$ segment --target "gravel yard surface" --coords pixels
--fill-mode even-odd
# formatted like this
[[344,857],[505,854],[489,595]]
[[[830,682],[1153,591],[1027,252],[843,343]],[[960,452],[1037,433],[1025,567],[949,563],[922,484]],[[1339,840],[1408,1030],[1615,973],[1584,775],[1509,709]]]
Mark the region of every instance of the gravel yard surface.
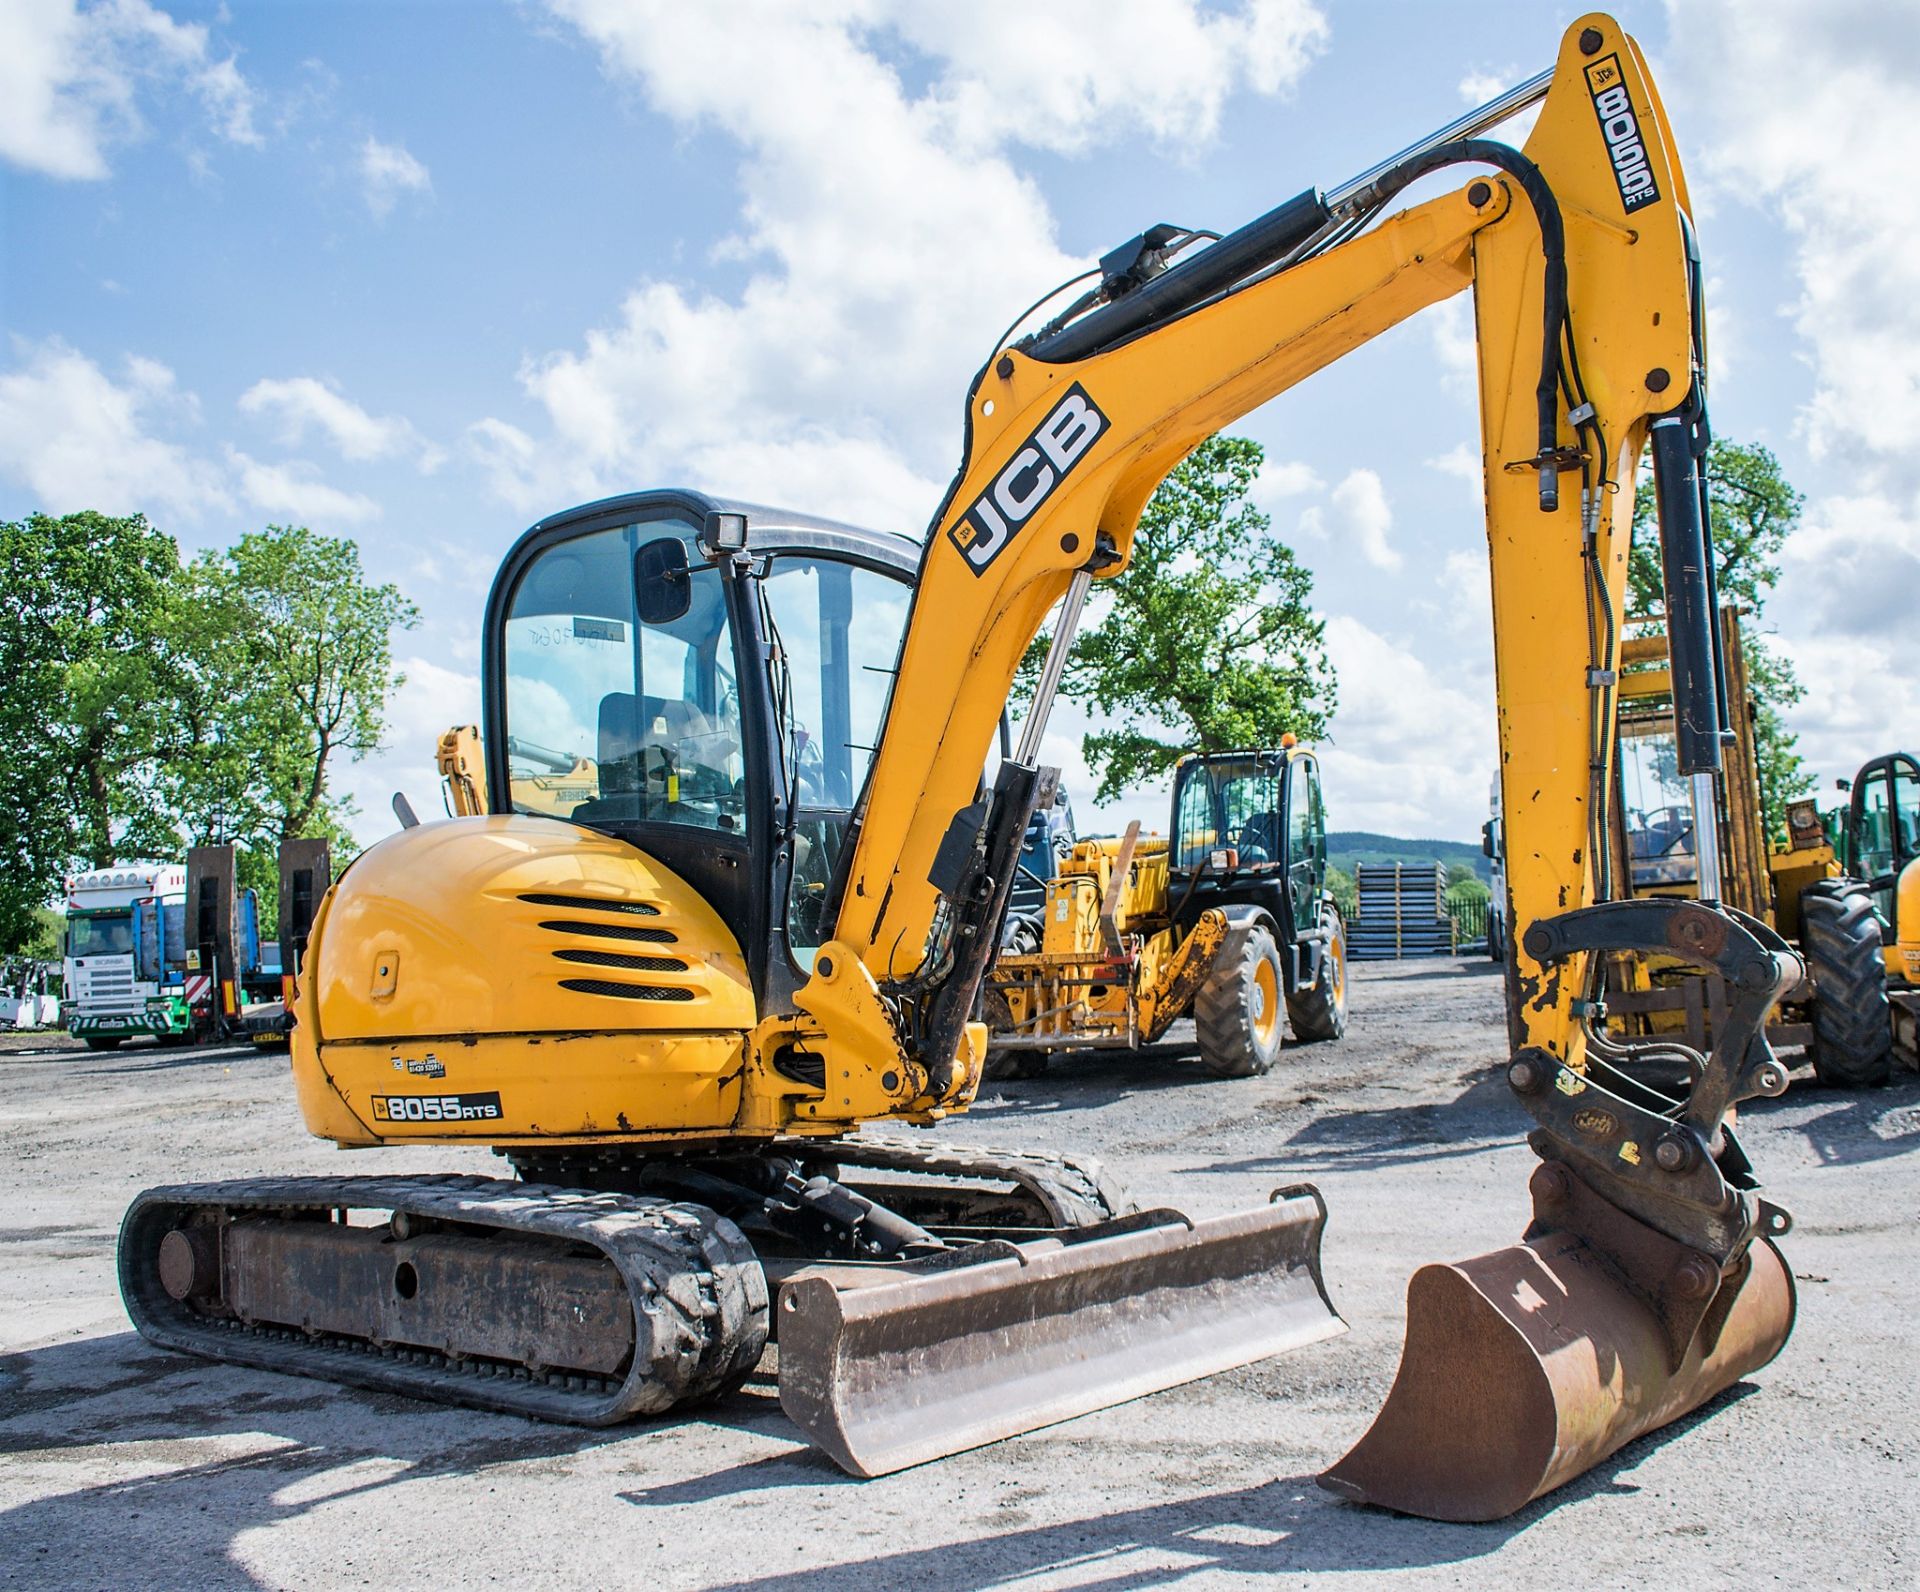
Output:
[[1407,1276],[1423,1261],[1466,1258],[1518,1238],[1533,1159],[1501,1072],[1506,1054],[1496,971],[1486,962],[1440,960],[1355,967],[1352,1028],[1339,1044],[1290,1047],[1270,1077],[1225,1083],[1167,1056],[1077,1059],[1036,1080],[993,1085],[971,1115],[936,1130],[959,1139],[1092,1153],[1119,1171],[1139,1202],[1213,1215],[1260,1202],[1281,1183],[1315,1181],[1332,1207],[1323,1257],[1330,1290],[1353,1330],[1333,1342],[876,1482],[851,1481],[800,1442],[764,1383],[695,1418],[589,1433],[211,1364],[149,1349],[127,1326],[113,1276],[113,1238],[128,1199],[150,1183],[295,1172],[506,1171],[487,1152],[397,1151],[347,1157],[305,1136],[281,1054],[132,1047],[101,1055],[22,1035],[0,1047],[0,1587],[769,1586],[803,1592],[864,1588],[1210,1587],[1339,1573],[1351,1585],[1913,1586],[1920,1578],[1920,1256],[1920,1079],[1854,1095],[1822,1090],[1801,1073],[1788,1097],[1746,1109],[1742,1136],[1773,1197],[1797,1216],[1785,1248],[1799,1286],[1800,1323],[1784,1355],[1703,1411],[1632,1445],[1574,1484],[1495,1526],[1445,1526],[1340,1504],[1312,1481],[1369,1424],[1398,1363]]

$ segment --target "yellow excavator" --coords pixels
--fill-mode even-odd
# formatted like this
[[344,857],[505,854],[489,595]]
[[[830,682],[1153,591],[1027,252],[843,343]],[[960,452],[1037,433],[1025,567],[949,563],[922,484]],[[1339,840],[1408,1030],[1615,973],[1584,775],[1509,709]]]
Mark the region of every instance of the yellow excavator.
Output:
[[[1308,190],[1223,238],[1158,225],[1104,258],[1098,284],[1041,328],[993,351],[967,391],[962,463],[922,545],[671,490],[609,500],[542,521],[511,550],[491,592],[483,641],[486,815],[417,825],[367,850],[334,884],[315,921],[294,1009],[293,1078],[309,1130],[343,1146],[439,1143],[494,1147],[518,1177],[299,1178],[169,1186],[139,1195],[121,1228],[120,1281],[132,1318],[153,1342],[221,1359],[568,1421],[600,1423],[709,1398],[739,1383],[777,1334],[781,1404],[810,1437],[859,1475],[904,1467],[1339,1331],[1319,1281],[1320,1197],[1308,1188],[1225,1218],[1129,1211],[1085,1163],[964,1150],[937,1137],[868,1138],[861,1124],[934,1124],[973,1100],[987,1037],[973,1017],[1029,816],[1053,783],[1036,752],[1089,585],[1123,567],[1153,488],[1198,441],[1425,307],[1471,288],[1476,316],[1512,934],[1509,1083],[1534,1123],[1533,1219],[1519,1245],[1414,1276],[1403,1365],[1373,1429],[1321,1479],[1340,1496],[1447,1519],[1498,1518],[1703,1402],[1780,1351],[1793,1321],[1783,1212],[1762,1198],[1729,1122],[1738,1101],[1785,1086],[1759,1025],[1800,962],[1766,926],[1712,901],[1614,900],[1604,863],[1619,629],[1637,458],[1650,444],[1656,465],[1681,764],[1708,803],[1725,720],[1714,668],[1701,461],[1706,447],[1702,278],[1684,175],[1642,52],[1614,21],[1596,13],[1567,31],[1554,67],[1332,191]],[[1623,950],[1675,952],[1723,974],[1734,999],[1682,1099],[1635,1086],[1598,1016],[1602,957]],[[595,767],[594,790],[565,813],[513,792],[513,737]],[[1017,747],[991,755],[1021,654],[1056,606],[1051,651]],[[1524,152],[1478,135],[1539,101]],[[1412,184],[1460,166],[1464,184],[1389,215]]]

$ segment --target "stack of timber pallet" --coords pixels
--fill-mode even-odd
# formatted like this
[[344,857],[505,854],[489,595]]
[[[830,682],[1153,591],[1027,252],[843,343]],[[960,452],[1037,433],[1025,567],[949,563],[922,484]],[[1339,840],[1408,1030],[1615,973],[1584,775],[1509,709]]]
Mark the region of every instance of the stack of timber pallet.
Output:
[[1444,864],[1359,864],[1357,870],[1359,917],[1348,929],[1348,954],[1354,960],[1376,960],[1451,954],[1454,948],[1452,924],[1445,903],[1447,876]]

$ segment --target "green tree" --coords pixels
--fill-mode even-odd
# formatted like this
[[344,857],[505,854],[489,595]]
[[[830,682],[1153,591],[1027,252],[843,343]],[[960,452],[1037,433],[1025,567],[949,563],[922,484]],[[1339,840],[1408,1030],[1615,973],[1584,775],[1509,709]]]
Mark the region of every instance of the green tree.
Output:
[[1326,876],[1326,886],[1344,920],[1350,924],[1358,918],[1359,911],[1357,883],[1354,875],[1330,864]]
[[[1779,557],[1786,539],[1799,523],[1805,498],[1787,481],[1776,457],[1766,446],[1714,440],[1707,457],[1709,511],[1719,598],[1742,607],[1741,642],[1754,704],[1753,740],[1765,824],[1770,835],[1785,836],[1785,804],[1813,789],[1813,775],[1799,755],[1783,713],[1803,699],[1804,690],[1790,662],[1770,644],[1758,626],[1768,598],[1780,578]],[[1629,573],[1629,613],[1654,616],[1665,610],[1654,491],[1648,472],[1636,493]]]
[[[1323,735],[1335,701],[1335,679],[1325,648],[1324,625],[1311,608],[1312,577],[1248,499],[1264,450],[1251,440],[1216,435],[1199,445],[1162,483],[1142,514],[1127,570],[1096,588],[1107,601],[1100,618],[1077,635],[1062,679],[1061,692],[1115,723],[1083,738],[1082,752],[1099,781],[1095,799],[1103,802],[1168,773],[1182,754],[1277,745],[1284,732],[1310,739]],[[1043,633],[1024,658],[1016,694],[1029,697],[1048,643]]]
[[357,761],[380,747],[390,696],[405,680],[393,665],[391,634],[418,623],[417,609],[394,585],[371,582],[353,540],[322,536],[305,527],[276,526],[244,536],[226,551],[202,553],[187,570],[191,600],[178,610],[177,650],[195,663],[182,711],[192,728],[191,746],[169,769],[182,821],[196,838],[231,840],[244,848],[238,861],[243,883],[260,890],[263,926],[277,897],[277,852],[282,840],[325,836],[334,844],[337,865],[352,855],[351,804],[329,792],[329,776],[340,757]]
[[126,858],[172,855],[177,837],[158,763],[179,749],[180,726],[173,709],[182,682],[182,663],[169,641],[184,582],[176,544],[139,515],[115,517],[90,511],[0,524],[0,783],[0,947],[22,946],[33,933],[33,912],[56,894],[63,874],[72,866],[106,867]]

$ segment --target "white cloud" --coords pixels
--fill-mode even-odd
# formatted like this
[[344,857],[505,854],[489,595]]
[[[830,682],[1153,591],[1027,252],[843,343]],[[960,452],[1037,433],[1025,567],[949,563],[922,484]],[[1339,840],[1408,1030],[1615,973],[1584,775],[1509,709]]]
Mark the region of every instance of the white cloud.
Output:
[[374,416],[348,399],[332,385],[311,377],[259,380],[241,396],[237,405],[244,415],[277,417],[283,441],[297,445],[312,428],[324,434],[344,459],[357,462],[373,461],[410,453],[418,455],[423,469],[437,468],[444,455],[424,442],[409,421],[397,416]]
[[1471,837],[1485,817],[1488,781],[1497,764],[1495,710],[1490,672],[1452,667],[1445,676],[1435,674],[1412,652],[1351,616],[1335,615],[1327,623],[1327,648],[1338,675],[1339,701],[1329,737],[1321,751],[1334,827],[1366,829],[1412,837]]
[[[1477,69],[1468,72],[1457,84],[1458,95],[1467,106],[1476,108],[1492,101],[1530,76],[1531,72],[1509,63],[1496,70]],[[1530,134],[1538,117],[1540,105],[1536,103],[1499,123],[1481,135],[1521,146]]]
[[312,466],[298,460],[268,465],[230,447],[226,455],[240,494],[248,504],[270,516],[278,516],[329,532],[340,526],[361,523],[380,517],[380,507],[373,499],[327,485]]
[[138,357],[127,360],[125,378],[117,383],[94,362],[56,338],[37,345],[17,344],[23,362],[0,376],[0,472],[30,488],[42,507],[55,514],[92,508],[111,513],[171,511],[191,517],[207,509],[231,507],[231,497],[220,470],[152,432],[154,423],[170,414],[194,416],[193,399],[178,392],[170,368]]
[[[1762,207],[1791,237],[1799,298],[1786,308],[1812,366],[1812,392],[1799,417],[1806,446],[1846,487],[1828,497],[1815,494],[1783,557],[1783,578],[1770,611],[1809,691],[1789,720],[1830,773],[1846,771],[1897,732],[1896,711],[1910,724],[1912,707],[1871,682],[1920,675],[1920,626],[1913,617],[1920,549],[1920,317],[1920,186],[1912,181],[1910,145],[1920,102],[1920,52],[1915,52],[1912,8],[1857,0],[1707,0],[1682,6],[1670,2],[1665,95],[1669,105],[1685,104],[1702,141],[1692,147],[1688,173],[1697,194]],[[1848,751],[1838,743],[1841,729],[1859,737]]]
[[986,146],[1012,141],[1073,154],[1112,134],[1144,131],[1163,144],[1186,146],[1214,136],[1223,102],[1243,85],[1265,95],[1284,91],[1298,81],[1327,39],[1327,21],[1309,0],[1256,0],[1227,15],[1181,0],[1114,6],[1103,0],[1053,0],[1043,7],[1028,0],[976,0],[967,6],[928,6],[909,2],[871,11],[875,32],[889,27],[942,64],[942,75],[932,97],[963,142]]
[[254,93],[232,55],[216,56],[206,25],[180,22],[143,0],[107,0],[82,8],[73,0],[11,0],[0,33],[0,157],[23,169],[62,179],[100,179],[108,175],[108,147],[140,137],[146,131],[138,103],[143,91],[183,88],[197,99],[212,131],[229,142],[257,147],[262,141],[253,124]]
[[1387,536],[1394,520],[1381,477],[1373,470],[1362,468],[1351,471],[1332,492],[1331,501],[1337,530],[1355,542],[1368,563],[1385,571],[1398,571],[1403,565],[1402,555],[1390,545]]
[[366,203],[374,216],[383,218],[391,213],[401,196],[410,193],[431,194],[431,180],[427,168],[402,145],[384,143],[369,135],[359,150],[358,167]]
[[1425,319],[1440,366],[1443,385],[1451,394],[1477,402],[1479,389],[1477,336],[1471,294],[1462,293],[1442,301],[1431,309]]
[[1468,500],[1476,515],[1483,516],[1485,497],[1483,460],[1480,450],[1469,443],[1461,443],[1441,455],[1428,458],[1425,462],[1426,467],[1460,480],[1465,487]]
[[[527,361],[520,378],[550,434],[537,440],[522,422],[490,415],[468,434],[501,496],[522,507],[667,478],[762,495],[797,506],[921,527],[953,462],[962,388],[1015,308],[1086,266],[1057,245],[1053,218],[1037,186],[1005,154],[1011,144],[1078,150],[1112,137],[1201,138],[1214,126],[1223,95],[1242,85],[1273,93],[1299,76],[1321,26],[1300,0],[1269,0],[1220,14],[1172,1],[1155,9],[994,5],[961,11],[859,0],[833,5],[714,8],[617,0],[550,0],[550,8],[598,50],[605,70],[685,129],[715,130],[740,146],[741,224],[720,252],[750,269],[743,287],[722,297],[659,280],[638,282],[615,314],[572,348]],[[1086,30],[1070,57],[1046,52],[1076,17]]]
[[333,771],[332,788],[355,802],[361,813],[353,828],[364,845],[390,834],[398,827],[390,805],[395,791],[405,792],[419,817],[427,822],[445,815],[444,797],[434,756],[441,733],[452,726],[479,723],[480,687],[477,675],[455,670],[419,653],[398,655],[396,663],[406,682],[389,702],[382,750],[360,761],[343,763]]
[[1263,461],[1252,485],[1250,496],[1257,505],[1267,509],[1283,500],[1321,490],[1324,482],[1314,467],[1303,461],[1280,461],[1269,458]]

